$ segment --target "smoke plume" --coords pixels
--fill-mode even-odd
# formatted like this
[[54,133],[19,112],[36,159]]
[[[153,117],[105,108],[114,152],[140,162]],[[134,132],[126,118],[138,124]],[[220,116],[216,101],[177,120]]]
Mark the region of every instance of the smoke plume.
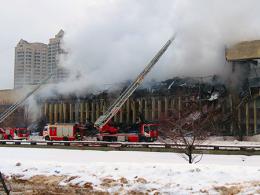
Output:
[[99,4],[89,4],[84,15],[83,13],[81,22],[65,29],[65,35],[62,47],[68,51],[68,55],[61,57],[60,66],[70,70],[71,76],[67,82],[49,86],[43,90],[41,94],[50,95],[57,91],[62,94],[74,93],[79,95],[91,92],[98,92],[104,89],[112,89],[120,83],[134,79],[166,41],[176,32],[176,39],[149,75],[146,81],[153,80],[161,80],[176,76],[202,76],[216,74],[224,76],[227,75],[224,52],[226,47],[240,41],[256,39],[260,39],[260,27],[257,22],[260,14],[257,8],[260,7],[260,2],[256,0],[250,0],[246,1],[242,0],[214,0],[210,1],[206,0],[175,0],[155,1],[143,0],[141,1],[135,0],[129,1],[99,1]]

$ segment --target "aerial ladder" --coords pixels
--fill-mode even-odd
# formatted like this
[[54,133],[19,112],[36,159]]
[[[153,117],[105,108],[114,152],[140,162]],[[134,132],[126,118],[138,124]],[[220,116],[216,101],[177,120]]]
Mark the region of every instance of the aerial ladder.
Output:
[[25,96],[18,100],[18,101],[8,108],[2,113],[1,112],[0,119],[0,123],[1,123],[7,118],[20,106],[32,95],[37,91],[39,90],[41,86],[47,83],[52,77],[55,73],[56,72],[53,72],[44,79],[28,93]]
[[115,101],[108,109],[105,113],[98,118],[94,124],[94,126],[98,129],[100,129],[110,121],[117,113],[121,108],[123,105],[127,100],[141,84],[145,77],[151,70],[161,57],[168,48],[173,41],[175,37],[174,35],[173,37],[166,42],[166,43],[159,51],[154,57],[148,64],[145,68],[137,77],[131,84]]

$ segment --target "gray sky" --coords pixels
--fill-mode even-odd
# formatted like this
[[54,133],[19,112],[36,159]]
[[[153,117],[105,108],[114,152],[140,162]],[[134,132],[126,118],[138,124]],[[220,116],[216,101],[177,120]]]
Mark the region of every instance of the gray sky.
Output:
[[49,38],[54,36],[61,28],[66,31],[64,45],[70,53],[69,58],[61,64],[71,70],[83,74],[82,78],[63,87],[65,91],[69,91],[85,83],[86,85],[118,82],[133,78],[153,56],[173,33],[177,32],[176,41],[153,71],[150,78],[160,79],[178,75],[201,75],[222,73],[224,64],[224,46],[241,40],[260,39],[260,26],[258,21],[260,17],[260,1],[255,0],[147,0],[45,0],[0,0],[0,22],[1,26],[0,37],[0,88],[13,88],[14,47],[21,38],[31,42],[43,42],[47,43]]

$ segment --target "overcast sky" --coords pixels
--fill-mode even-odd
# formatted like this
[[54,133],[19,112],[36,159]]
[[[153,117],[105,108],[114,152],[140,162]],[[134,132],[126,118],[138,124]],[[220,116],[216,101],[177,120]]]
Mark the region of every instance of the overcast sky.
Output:
[[260,13],[260,1],[255,0],[140,0],[0,0],[0,22],[1,26],[0,37],[0,89],[13,87],[14,53],[14,48],[21,38],[31,42],[42,42],[47,43],[49,38],[53,37],[60,29],[64,29],[66,33],[64,45],[70,52],[69,59],[61,65],[88,75],[89,83],[94,82],[107,83],[112,76],[115,81],[133,78],[153,56],[174,32],[178,32],[175,45],[171,47],[159,66],[151,73],[155,78],[189,74],[206,74],[219,73],[223,66],[224,56],[223,52],[225,46],[241,40],[260,39],[260,27],[259,23]]

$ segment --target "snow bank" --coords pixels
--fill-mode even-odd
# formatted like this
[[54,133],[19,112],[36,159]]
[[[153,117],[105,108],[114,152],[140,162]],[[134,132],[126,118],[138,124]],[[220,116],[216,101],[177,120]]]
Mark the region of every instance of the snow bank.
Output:
[[[260,190],[260,156],[210,155],[204,155],[202,161],[194,165],[189,165],[179,154],[171,153],[140,152],[100,151],[74,150],[50,149],[38,149],[16,148],[0,147],[1,159],[0,170],[6,175],[17,175],[23,179],[27,179],[36,175],[44,175],[48,176],[52,175],[63,176],[67,177],[60,182],[60,185],[74,184],[82,186],[87,182],[93,184],[94,188],[109,192],[117,192],[123,186],[125,190],[135,190],[145,192],[150,189],[153,189],[163,193],[180,194],[209,192],[211,194],[219,194],[218,190],[224,188],[218,188],[215,186],[227,186],[235,183],[240,185],[249,183],[249,187],[239,190],[244,193]],[[104,185],[104,181],[113,181],[115,185]],[[123,178],[127,181],[122,183],[115,182]],[[257,187],[251,182],[259,182]],[[73,177],[73,179],[67,180]]]

